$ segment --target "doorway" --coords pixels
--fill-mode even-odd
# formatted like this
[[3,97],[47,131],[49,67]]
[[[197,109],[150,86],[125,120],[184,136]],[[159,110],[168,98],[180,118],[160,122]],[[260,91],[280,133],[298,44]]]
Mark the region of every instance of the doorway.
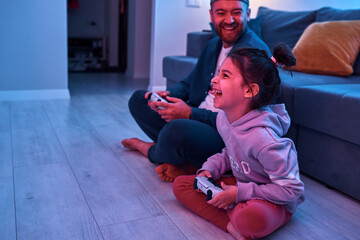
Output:
[[68,0],[68,53],[68,67],[69,72],[125,72],[127,68],[127,46],[128,24],[128,0],[96,1],[98,0]]

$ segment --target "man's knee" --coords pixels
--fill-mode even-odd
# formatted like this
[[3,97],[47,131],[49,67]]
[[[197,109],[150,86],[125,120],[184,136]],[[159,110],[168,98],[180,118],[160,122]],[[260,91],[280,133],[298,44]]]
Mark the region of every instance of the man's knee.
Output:
[[174,145],[185,145],[191,140],[194,133],[194,129],[189,125],[191,125],[191,121],[186,119],[179,119],[168,122],[163,129],[165,140],[170,142]]
[[132,95],[129,100],[128,103],[129,109],[131,110],[135,107],[136,107],[140,104],[147,104],[147,100],[145,99],[145,95],[147,91],[145,90],[136,90]]

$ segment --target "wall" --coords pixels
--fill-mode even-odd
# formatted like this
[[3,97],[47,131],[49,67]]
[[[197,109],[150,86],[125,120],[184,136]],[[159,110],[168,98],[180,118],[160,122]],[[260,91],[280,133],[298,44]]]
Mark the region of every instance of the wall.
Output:
[[210,0],[201,0],[201,8],[186,7],[186,0],[153,0],[152,13],[152,24],[151,47],[150,72],[150,77],[149,90],[158,90],[165,89],[165,80],[162,76],[162,58],[169,55],[185,55],[186,49],[186,36],[188,32],[199,31],[206,29],[210,29],[209,22],[210,22],[209,11],[208,13]]
[[[106,21],[105,12],[106,11],[105,6],[110,5],[109,0],[104,1],[94,0],[79,0],[80,8],[74,9],[68,9],[68,37],[101,37],[106,34],[105,29],[105,25]],[[91,25],[92,21],[97,25]],[[109,14],[109,11],[106,12]]]
[[67,40],[66,17],[66,0],[41,0],[33,1],[25,0],[20,3],[17,1],[0,1],[0,91],[0,100],[15,100],[32,99],[55,98],[69,98],[67,71]]
[[127,65],[126,76],[133,78],[140,79],[144,79],[144,81],[148,81],[150,72],[150,57],[151,25],[152,1],[148,0],[129,0],[128,31],[128,44]]
[[[210,7],[209,0],[200,0],[201,4],[201,8],[190,8],[186,7],[186,0],[153,0],[153,18],[151,44],[150,79],[149,90],[160,90],[165,89],[166,82],[162,75],[162,58],[171,55],[185,55],[186,51],[186,33],[194,31],[200,31],[204,29],[209,29],[209,15],[208,11]],[[255,17],[259,6],[265,6],[273,9],[293,11],[312,10],[327,6],[342,9],[351,9],[360,8],[360,1],[356,0],[348,0],[346,1],[336,0],[250,0],[250,6],[252,10],[251,17]]]

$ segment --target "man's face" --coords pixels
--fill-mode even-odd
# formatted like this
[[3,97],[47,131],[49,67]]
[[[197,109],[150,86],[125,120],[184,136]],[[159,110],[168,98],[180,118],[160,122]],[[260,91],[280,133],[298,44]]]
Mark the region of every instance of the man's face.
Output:
[[213,23],[215,31],[222,40],[225,48],[232,46],[243,32],[245,31],[247,22],[250,16],[250,10],[245,2],[235,0],[221,0],[213,3],[210,10],[210,14],[211,22]]

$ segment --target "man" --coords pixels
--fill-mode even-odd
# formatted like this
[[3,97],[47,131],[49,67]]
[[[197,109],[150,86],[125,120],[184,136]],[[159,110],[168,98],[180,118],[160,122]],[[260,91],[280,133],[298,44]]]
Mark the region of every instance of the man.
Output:
[[205,162],[207,158],[221,151],[225,146],[216,128],[217,109],[213,105],[213,96],[208,93],[211,79],[218,74],[221,64],[232,47],[251,47],[265,50],[271,57],[271,52],[263,41],[251,30],[246,25],[250,17],[249,0],[211,0],[210,18],[216,32],[220,36],[209,41],[203,50],[194,69],[189,76],[175,86],[164,91],[156,92],[170,103],[156,102],[148,102],[149,92],[141,90],[136,91],[129,100],[129,108],[132,115],[141,128],[154,142],[150,143],[136,138],[122,140],[124,147],[138,151],[154,163],[161,164],[155,170],[164,181],[173,181],[175,177],[181,174],[191,174]]

